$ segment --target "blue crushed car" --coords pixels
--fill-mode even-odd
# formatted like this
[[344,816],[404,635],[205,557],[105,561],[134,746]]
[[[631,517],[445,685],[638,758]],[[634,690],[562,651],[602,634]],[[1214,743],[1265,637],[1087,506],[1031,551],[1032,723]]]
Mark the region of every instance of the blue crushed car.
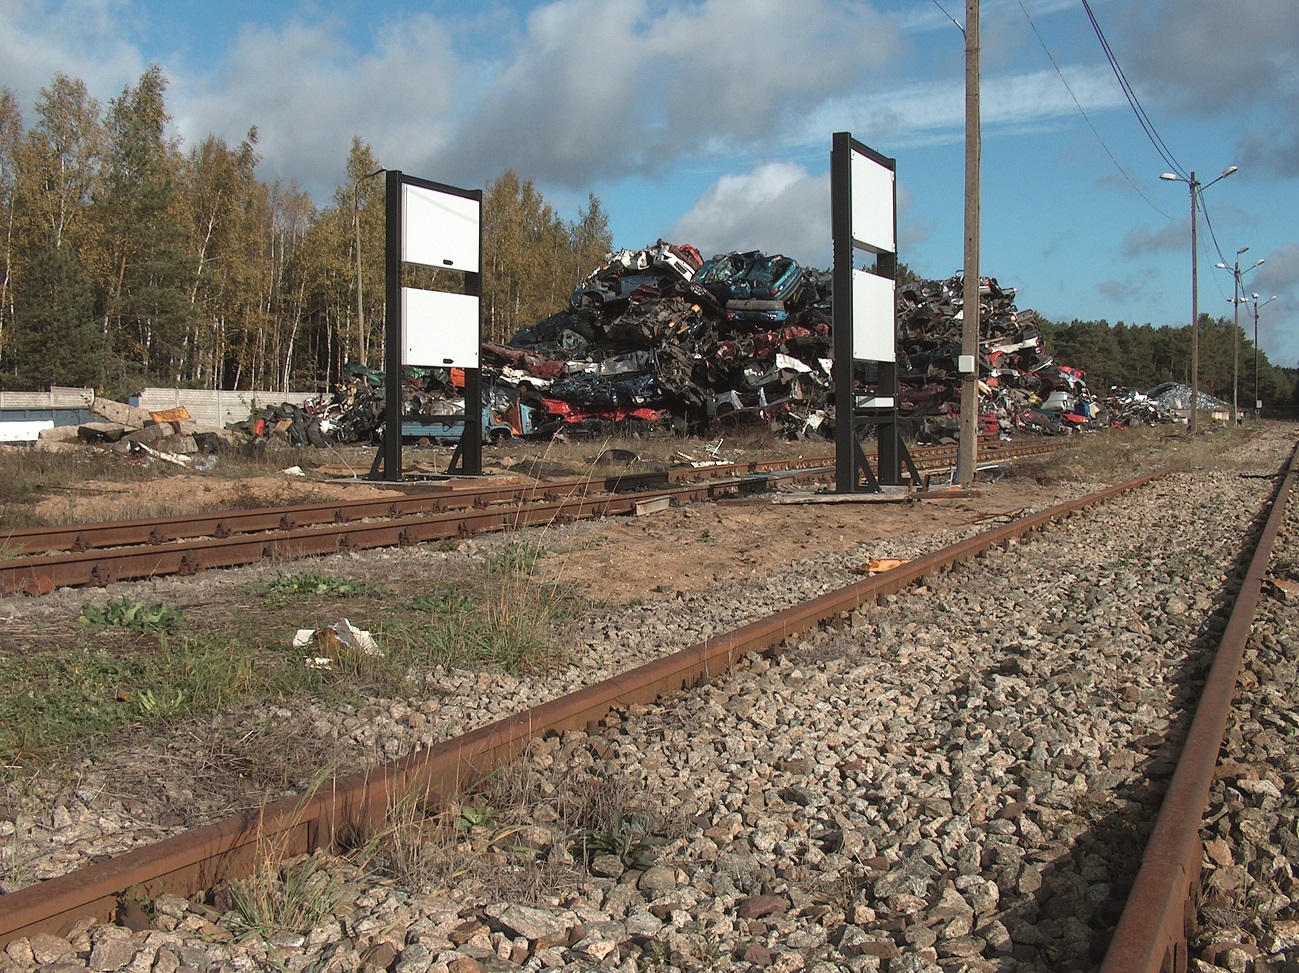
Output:
[[710,291],[725,305],[728,318],[739,320],[778,322],[788,317],[786,301],[795,296],[803,280],[804,272],[800,264],[791,258],[779,254],[769,256],[760,251],[717,255],[702,265],[694,280]]

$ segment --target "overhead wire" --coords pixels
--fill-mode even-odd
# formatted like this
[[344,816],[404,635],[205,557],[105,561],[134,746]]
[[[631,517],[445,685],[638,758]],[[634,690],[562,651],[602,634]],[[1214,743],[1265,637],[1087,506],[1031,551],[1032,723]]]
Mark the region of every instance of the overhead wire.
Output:
[[1118,171],[1138,195],[1155,211],[1169,220],[1175,219],[1157,206],[1141,189],[1117,158],[1093,123],[1074,92],[1024,4],[1023,0],[1018,0],[1019,5],[1043,50],[1080,113]]
[[[1200,210],[1203,214],[1205,223],[1207,229],[1219,262],[1225,265],[1235,273],[1235,264],[1229,264],[1216,238],[1207,206],[1204,201],[1203,193],[1197,193]],[[1220,280],[1216,275],[1211,275],[1216,287],[1223,299],[1228,299],[1221,285]],[[1206,251],[1206,256],[1212,257]]]
[[1177,162],[1150,120],[1125,75],[1087,0],[1081,0],[1083,7],[1086,12],[1108,61],[1140,125],[1156,151],[1173,172],[1185,180],[1189,180],[1188,171]]
[[941,5],[938,0],[931,0],[939,10],[951,20],[954,25],[964,34],[966,29]]

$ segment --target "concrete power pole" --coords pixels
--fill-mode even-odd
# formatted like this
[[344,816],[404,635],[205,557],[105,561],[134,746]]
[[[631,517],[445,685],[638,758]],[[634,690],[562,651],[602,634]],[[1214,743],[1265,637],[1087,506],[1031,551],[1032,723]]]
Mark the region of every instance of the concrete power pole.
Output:
[[972,482],[977,467],[978,381],[977,361],[980,325],[979,264],[980,220],[980,166],[981,146],[980,133],[979,0],[966,0],[966,93],[965,144],[966,148],[963,318],[961,355],[967,365],[973,363],[970,371],[962,376],[957,482],[964,488]]

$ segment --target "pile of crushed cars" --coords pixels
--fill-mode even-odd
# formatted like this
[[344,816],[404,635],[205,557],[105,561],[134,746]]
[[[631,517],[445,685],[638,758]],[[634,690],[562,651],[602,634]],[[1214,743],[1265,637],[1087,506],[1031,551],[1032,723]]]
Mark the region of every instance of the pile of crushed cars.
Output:
[[702,431],[719,422],[760,421],[797,435],[822,423],[830,396],[831,343],[829,275],[807,270],[791,258],[754,252],[721,254],[705,262],[693,247],[659,242],[648,249],[616,252],[574,290],[567,308],[516,334],[508,345],[484,345],[484,361],[496,374],[496,382],[517,389],[521,398],[538,409],[540,431],[605,432],[615,425],[634,430]]
[[[574,290],[568,308],[517,334],[506,346],[485,345],[483,358],[494,366],[497,382],[518,390],[543,417],[538,428],[603,431],[612,425],[706,432],[719,423],[759,421],[796,438],[832,434],[831,274],[801,266],[792,258],[755,251],[720,254],[705,262],[693,247],[659,242],[645,250],[616,252]],[[1021,430],[1055,434],[1104,422],[1104,410],[1087,389],[1084,373],[1045,356],[1033,311],[1017,311],[1015,292],[986,277],[981,283],[981,433],[991,436]],[[960,394],[959,364],[964,286],[960,276],[941,281],[918,281],[898,289],[899,407],[913,437],[933,441],[956,434]]]
[[[719,426],[756,422],[793,438],[833,436],[831,275],[783,256],[754,251],[725,253],[705,261],[693,246],[660,241],[645,249],[616,251],[575,288],[566,308],[514,335],[508,343],[482,346],[483,426],[491,435],[603,435],[609,432],[710,434]],[[1118,398],[1100,402],[1088,389],[1084,373],[1045,355],[1035,313],[1015,307],[1015,290],[986,277],[980,281],[980,435],[1008,435],[1018,430],[1054,435],[1093,427],[1127,415],[1146,422],[1149,411],[1127,409]],[[958,275],[945,280],[918,280],[897,288],[899,409],[910,438],[933,442],[957,436],[960,390],[958,369],[963,315],[963,279]],[[282,430],[295,442],[372,440],[384,421],[383,375],[354,366],[333,398],[264,417],[263,428]],[[453,369],[408,369],[402,378],[406,416],[416,417],[463,416],[463,380]]]
[[[1011,434],[1017,430],[1054,435],[1097,426],[1107,420],[1088,388],[1083,370],[1057,363],[1045,354],[1034,311],[1020,311],[1015,304],[1016,288],[1002,288],[994,277],[980,279],[980,337],[978,361],[980,401],[979,434],[985,437]],[[899,413],[910,419],[914,436],[921,441],[939,441],[957,437],[960,391],[958,360],[961,351],[964,314],[963,277],[955,276],[942,281],[922,280],[899,287],[897,304]]]

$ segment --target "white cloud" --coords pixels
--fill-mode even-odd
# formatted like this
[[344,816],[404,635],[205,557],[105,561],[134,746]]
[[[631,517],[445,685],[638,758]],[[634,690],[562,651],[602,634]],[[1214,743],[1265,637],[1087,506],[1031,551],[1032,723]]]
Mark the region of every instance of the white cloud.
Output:
[[1125,234],[1122,244],[1122,256],[1127,259],[1146,253],[1166,252],[1189,249],[1189,227],[1184,223],[1178,222],[1166,225],[1155,231],[1146,226],[1140,226]]
[[122,25],[134,18],[127,0],[0,0],[0,64],[5,65],[0,84],[13,90],[26,111],[35,104],[41,88],[48,86],[57,74],[62,73],[85,82],[90,93],[103,104],[120,93],[124,87],[137,81],[147,64],[139,49],[123,39]]
[[1126,4],[1116,24],[1103,24],[1121,59],[1135,77],[1148,81],[1145,88],[1151,100],[1158,99],[1195,114],[1212,114],[1248,106],[1260,100],[1299,95],[1299,23],[1292,0],[1152,0],[1137,4]]
[[335,21],[309,24],[296,20],[281,28],[242,31],[218,73],[197,83],[177,124],[188,141],[195,142],[212,131],[235,140],[254,123],[259,129],[264,176],[294,178],[308,186],[336,179],[354,133],[371,144],[383,164],[417,170],[444,147],[451,134],[447,120],[457,67],[445,31],[430,17],[414,17],[380,34],[372,51],[360,55],[347,39],[344,25]]
[[788,255],[806,264],[829,268],[831,261],[830,196],[828,176],[811,176],[803,166],[787,163],[766,163],[745,174],[724,176],[703,194],[673,228],[670,239],[694,244],[707,257],[719,252],[757,250]]
[[632,173],[655,174],[675,160],[738,151],[764,151],[826,98],[854,89],[864,74],[883,65],[897,48],[896,32],[867,5],[839,0],[806,0],[795,12],[778,0],[704,0],[700,3],[667,5],[643,0],[610,5],[602,0],[560,0],[540,8],[529,17],[513,63],[494,80],[447,160],[453,169],[482,168],[484,159],[501,160],[541,180],[572,186]]
[[[823,143],[827,132],[848,130],[868,142],[886,143],[895,149],[961,141],[965,134],[965,92],[963,80],[897,84],[870,94],[828,100],[810,114],[787,141],[799,145]],[[1095,67],[1077,67],[1067,72],[1068,91],[1053,70],[985,78],[981,87],[981,127],[985,138],[1036,130],[1047,124],[1079,118],[1078,101],[1089,113],[1123,105],[1123,93],[1107,70]]]

